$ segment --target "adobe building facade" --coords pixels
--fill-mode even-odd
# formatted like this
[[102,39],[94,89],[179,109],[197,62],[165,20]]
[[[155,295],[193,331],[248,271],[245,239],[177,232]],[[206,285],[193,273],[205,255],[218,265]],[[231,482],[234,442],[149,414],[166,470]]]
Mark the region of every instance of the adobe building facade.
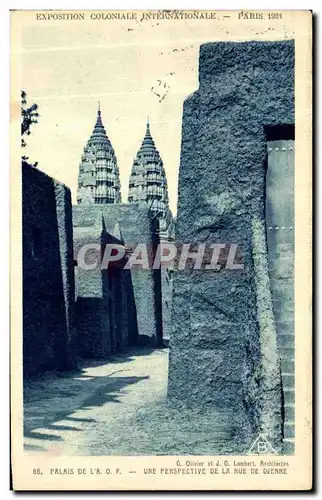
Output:
[[[137,345],[160,346],[162,342],[162,320],[160,284],[160,271],[140,268],[124,269],[124,262],[120,262],[120,266],[109,264],[107,269],[102,269],[100,262],[106,245],[111,243],[125,246],[128,251],[134,250],[138,244],[143,244],[152,249],[154,245],[153,227],[148,209],[137,204],[105,204],[107,205],[73,206],[74,246],[75,261],[79,260],[79,251],[86,245],[96,243],[101,250],[93,258],[99,263],[92,270],[83,268],[78,264],[75,268],[77,325],[77,334],[80,353],[87,357],[104,357],[123,350],[127,345]],[[89,262],[94,262],[88,254]]]
[[[103,269],[98,265],[93,270],[83,269],[79,265],[75,268],[76,278],[76,299],[77,333],[80,353],[84,356],[95,357],[104,357],[123,350],[126,346],[136,344],[158,346],[162,345],[162,319],[161,274],[160,270],[136,268],[124,269],[110,263],[108,269]],[[86,245],[96,243],[102,255],[108,243],[115,243],[133,250],[140,244],[144,244],[152,252],[159,239],[159,213],[154,213],[149,206],[148,192],[143,193],[137,200],[135,196],[129,197],[132,203],[122,204],[121,200],[119,175],[116,156],[103,124],[100,109],[98,109],[96,122],[92,133],[84,149],[79,168],[77,204],[73,208],[74,244],[76,262],[78,253]],[[142,155],[155,156],[155,148],[151,135],[145,136]],[[166,210],[167,195],[165,175],[162,175],[164,199],[162,207]],[[157,152],[158,166],[162,167],[162,163]],[[145,172],[148,165],[140,164]],[[159,197],[159,191],[153,194]]]
[[[162,163],[151,136],[145,138],[144,158],[147,153],[157,159],[161,169],[164,194],[163,212],[154,212],[149,205],[150,198],[145,198],[125,204],[121,204],[120,182],[116,156],[103,124],[99,108],[96,123],[82,155],[79,169],[77,198],[78,204],[72,208],[70,189],[38,170],[23,162],[23,278],[24,342],[24,375],[28,376],[52,369],[62,370],[76,368],[78,356],[104,358],[121,351],[132,345],[163,346],[162,277],[161,270],[136,266],[124,270],[124,265],[138,245],[144,245],[152,259],[160,239],[160,219],[169,220],[167,189]],[[124,249],[125,257],[118,263],[110,263],[104,268],[101,261],[106,248],[110,243]],[[79,265],[79,255],[88,245],[96,248],[97,264],[91,269]],[[91,251],[86,254],[87,259],[93,258]],[[157,201],[160,191],[154,193]]]
[[24,162],[22,169],[22,233],[23,255],[23,346],[24,376],[34,375],[48,369],[63,370],[75,368],[77,364],[75,317],[74,312],[74,280],[71,193],[67,187]]
[[237,244],[245,265],[242,269],[198,270],[174,271],[174,289],[170,346],[168,396],[172,404],[213,405],[220,411],[233,411],[238,421],[246,424],[240,428],[240,437],[247,442],[255,435],[264,434],[276,451],[294,452],[294,298],[293,279],[294,257],[294,213],[293,200],[294,164],[294,41],[273,42],[211,43],[200,46],[199,89],[184,101],[176,238],[180,242]]

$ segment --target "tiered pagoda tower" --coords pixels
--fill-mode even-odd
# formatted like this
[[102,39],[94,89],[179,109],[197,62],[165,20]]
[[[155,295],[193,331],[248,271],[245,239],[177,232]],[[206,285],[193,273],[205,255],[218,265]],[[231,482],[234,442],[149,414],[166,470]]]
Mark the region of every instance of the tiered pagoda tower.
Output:
[[93,132],[84,149],[79,168],[77,199],[77,204],[108,204],[121,203],[121,198],[119,172],[117,161],[113,147],[106,133],[101,117],[100,106],[98,110],[96,123]]
[[128,202],[146,202],[150,208],[150,212],[159,219],[160,229],[161,236],[167,237],[170,229],[172,233],[173,219],[169,207],[167,181],[163,163],[150,132],[150,125],[148,120],[147,124],[145,136],[133,164],[129,184]]

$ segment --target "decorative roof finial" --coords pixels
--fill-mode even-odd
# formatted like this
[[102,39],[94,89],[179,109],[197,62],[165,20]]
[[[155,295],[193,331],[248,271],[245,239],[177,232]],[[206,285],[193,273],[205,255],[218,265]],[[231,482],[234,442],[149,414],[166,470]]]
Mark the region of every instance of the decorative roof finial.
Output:
[[98,101],[98,113],[99,117],[101,114],[100,105],[100,101]]
[[150,121],[149,116],[148,114],[147,120],[146,135],[150,135]]

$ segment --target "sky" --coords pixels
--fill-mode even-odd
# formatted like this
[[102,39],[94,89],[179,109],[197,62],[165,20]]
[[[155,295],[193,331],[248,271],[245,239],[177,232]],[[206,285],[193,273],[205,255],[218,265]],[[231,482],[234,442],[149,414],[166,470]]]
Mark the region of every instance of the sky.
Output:
[[37,161],[39,168],[71,188],[73,200],[76,204],[77,177],[82,152],[96,122],[97,104],[99,100],[104,125],[116,153],[120,174],[122,201],[127,202],[128,183],[133,161],[145,134],[146,122],[149,115],[152,135],[163,161],[168,181],[170,208],[176,214],[178,174],[180,159],[182,108],[184,99],[198,89],[198,55],[200,45],[206,42],[225,39],[240,40],[252,38],[273,38],[275,30],[256,33],[256,22],[251,29],[248,24],[230,27],[230,19],[223,19],[223,12],[217,20],[139,20],[107,20],[103,21],[91,20],[88,12],[85,21],[37,21],[35,12],[31,11],[20,17],[14,32],[19,43],[13,44],[13,63],[21,67],[21,87],[27,92],[28,104],[37,103],[39,107],[39,123],[33,126],[24,152],[32,162]]

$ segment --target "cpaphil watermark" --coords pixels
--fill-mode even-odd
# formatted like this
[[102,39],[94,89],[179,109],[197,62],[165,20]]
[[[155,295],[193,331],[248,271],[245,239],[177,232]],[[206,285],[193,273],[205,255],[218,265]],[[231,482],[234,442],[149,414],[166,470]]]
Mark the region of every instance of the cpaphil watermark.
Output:
[[116,267],[126,270],[137,268],[148,270],[156,270],[163,268],[175,269],[182,271],[187,269],[217,271],[224,269],[233,270],[240,270],[244,269],[243,253],[239,249],[237,244],[233,243],[193,243],[195,244],[185,243],[181,244],[163,241],[156,246],[157,247],[143,243],[139,243],[135,245],[123,245],[115,243],[107,244],[103,247],[97,243],[88,243],[82,246],[77,252],[76,259],[78,267],[84,270],[93,270],[99,268],[103,270],[112,267]]

